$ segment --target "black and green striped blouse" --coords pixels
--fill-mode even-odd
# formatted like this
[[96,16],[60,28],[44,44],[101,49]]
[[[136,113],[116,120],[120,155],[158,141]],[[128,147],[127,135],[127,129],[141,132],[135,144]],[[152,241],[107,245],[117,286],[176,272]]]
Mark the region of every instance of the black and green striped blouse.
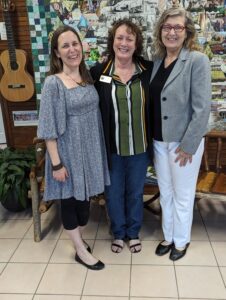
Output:
[[114,125],[113,127],[115,132],[112,132],[111,136],[114,136],[117,154],[123,156],[127,156],[144,153],[147,148],[147,143],[145,125],[145,100],[144,91],[139,76],[143,69],[137,63],[135,72],[131,79],[125,84],[121,82],[120,77],[114,74],[114,65],[113,63],[109,75],[111,75],[113,79],[112,82],[112,99],[113,103],[112,108],[112,113]]

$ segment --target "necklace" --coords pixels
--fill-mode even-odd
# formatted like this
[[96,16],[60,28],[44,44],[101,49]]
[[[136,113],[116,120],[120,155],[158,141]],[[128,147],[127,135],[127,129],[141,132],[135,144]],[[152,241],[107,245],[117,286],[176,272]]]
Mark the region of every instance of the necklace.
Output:
[[86,86],[86,83],[82,81],[80,82],[78,82],[68,74],[63,71],[64,74],[68,77],[74,82],[78,85],[84,87]]

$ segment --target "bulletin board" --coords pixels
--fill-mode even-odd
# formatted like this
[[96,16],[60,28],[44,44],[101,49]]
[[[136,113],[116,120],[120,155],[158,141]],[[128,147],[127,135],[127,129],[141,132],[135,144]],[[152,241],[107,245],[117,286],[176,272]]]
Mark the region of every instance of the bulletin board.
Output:
[[164,9],[175,5],[179,5],[190,11],[194,20],[198,36],[198,41],[203,52],[207,54],[210,60],[212,72],[212,105],[211,114],[209,122],[210,128],[222,130],[226,130],[226,0],[183,0],[179,1],[173,0],[102,0],[76,0],[72,1],[64,0],[27,0],[27,7],[30,26],[32,50],[37,97],[38,104],[41,97],[41,91],[42,85],[49,69],[49,43],[52,33],[58,26],[63,24],[71,26],[76,29],[80,36],[83,43],[84,54],[86,62],[89,67],[93,65],[105,55],[108,30],[111,26],[112,22],[123,17],[127,17],[141,27],[144,37],[144,57],[151,60],[152,58],[152,34],[155,22]]

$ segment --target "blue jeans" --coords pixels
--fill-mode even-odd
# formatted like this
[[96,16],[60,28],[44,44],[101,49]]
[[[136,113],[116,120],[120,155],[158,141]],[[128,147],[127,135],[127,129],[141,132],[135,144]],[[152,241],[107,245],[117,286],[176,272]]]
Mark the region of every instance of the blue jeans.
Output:
[[134,239],[138,237],[143,219],[143,192],[147,168],[149,161],[148,153],[143,153],[131,156],[120,156],[116,154],[111,154],[112,164],[112,168],[110,172],[111,185],[106,187],[105,191],[106,195],[106,202],[109,216],[111,223],[111,230],[115,239],[126,239],[124,238]]

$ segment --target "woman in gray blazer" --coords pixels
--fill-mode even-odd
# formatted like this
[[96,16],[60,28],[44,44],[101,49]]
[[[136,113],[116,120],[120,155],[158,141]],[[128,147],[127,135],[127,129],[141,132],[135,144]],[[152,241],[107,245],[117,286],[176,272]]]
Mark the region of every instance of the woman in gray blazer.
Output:
[[164,239],[156,249],[156,254],[160,256],[170,252],[170,259],[174,261],[183,257],[186,253],[190,240],[196,184],[204,147],[204,141],[203,137],[206,133],[211,101],[211,87],[210,64],[207,56],[195,50],[195,27],[188,12],[181,8],[171,8],[164,11],[157,24],[154,34],[154,42],[156,53],[156,57],[150,85],[152,123],[154,147],[154,161],[160,192],[160,202],[162,210],[162,224]]

